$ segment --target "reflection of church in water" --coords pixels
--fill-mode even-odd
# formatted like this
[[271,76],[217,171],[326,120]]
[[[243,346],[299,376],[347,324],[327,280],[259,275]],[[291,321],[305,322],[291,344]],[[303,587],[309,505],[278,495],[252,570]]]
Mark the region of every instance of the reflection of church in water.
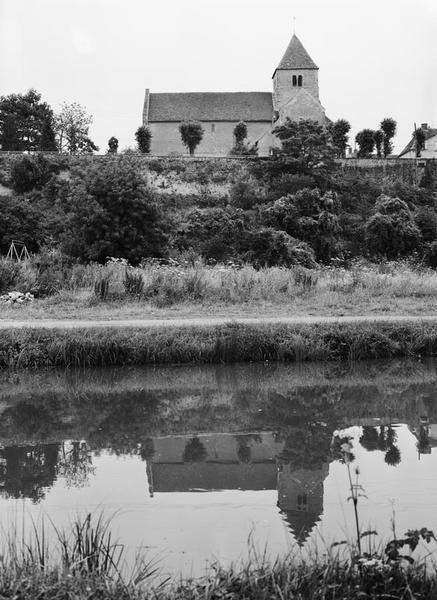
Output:
[[278,493],[277,505],[282,517],[294,535],[298,543],[302,545],[320,520],[323,510],[324,481],[328,474],[329,466],[329,455],[323,463],[313,468],[295,468],[283,457],[284,441],[279,441],[273,432],[235,435],[220,433],[198,435],[194,437],[188,436],[157,438],[153,439],[153,452],[146,458],[150,493],[232,490],[252,491],[277,489]]

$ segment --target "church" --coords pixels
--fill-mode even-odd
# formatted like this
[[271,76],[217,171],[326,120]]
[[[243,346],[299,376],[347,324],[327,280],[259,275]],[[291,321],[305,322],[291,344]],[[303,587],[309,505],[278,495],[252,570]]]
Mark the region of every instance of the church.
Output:
[[187,150],[182,143],[178,126],[185,121],[197,121],[201,123],[204,131],[202,141],[196,149],[196,154],[209,156],[228,155],[234,144],[233,129],[240,120],[247,124],[249,145],[257,145],[259,156],[268,155],[272,146],[277,145],[277,140],[271,131],[288,117],[292,120],[311,119],[323,124],[328,122],[325,111],[319,99],[318,68],[295,33],[273,74],[273,92],[221,92],[153,93],[146,88],[143,111],[143,125],[149,128],[152,134],[151,153],[157,155],[186,154]]

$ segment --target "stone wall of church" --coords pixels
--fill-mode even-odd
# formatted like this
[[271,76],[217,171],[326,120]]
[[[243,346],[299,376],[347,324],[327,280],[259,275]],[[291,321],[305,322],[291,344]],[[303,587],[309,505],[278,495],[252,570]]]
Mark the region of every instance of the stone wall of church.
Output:
[[301,93],[296,96],[295,101],[291,101],[287,104],[283,105],[279,110],[279,118],[281,122],[284,122],[287,117],[293,121],[298,121],[302,119],[308,119],[316,121],[324,126],[326,119],[324,110],[321,104],[313,100],[313,98],[306,93]]
[[[234,144],[234,139],[233,132],[236,122],[203,122],[204,135],[202,140],[196,150],[196,154],[205,155],[227,155]],[[186,154],[187,150],[182,143],[179,131],[179,123],[175,122],[164,122],[162,123],[148,123],[152,134],[151,153],[158,155],[167,155],[173,153]],[[247,122],[248,130],[248,139],[252,143],[259,139],[259,156],[268,155],[270,147],[273,143],[271,132],[272,127],[270,122]]]
[[311,95],[319,100],[318,70],[307,70],[303,70],[277,70],[273,79],[274,91],[273,100],[274,106],[274,110],[278,110],[283,105],[296,95],[302,88],[300,87],[293,86],[293,75],[297,76],[302,75],[302,87],[308,91]]

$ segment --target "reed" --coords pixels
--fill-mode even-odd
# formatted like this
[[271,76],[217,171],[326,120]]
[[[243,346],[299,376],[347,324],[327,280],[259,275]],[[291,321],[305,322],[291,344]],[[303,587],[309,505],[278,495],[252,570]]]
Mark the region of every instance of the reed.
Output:
[[0,339],[0,368],[76,367],[159,364],[206,363],[227,363],[261,361],[291,362],[433,356],[437,355],[437,325],[430,323],[386,323],[370,322],[326,323],[290,325],[280,324],[255,324],[231,323],[223,325],[135,328],[90,328],[64,330],[58,329],[17,329],[3,330]]

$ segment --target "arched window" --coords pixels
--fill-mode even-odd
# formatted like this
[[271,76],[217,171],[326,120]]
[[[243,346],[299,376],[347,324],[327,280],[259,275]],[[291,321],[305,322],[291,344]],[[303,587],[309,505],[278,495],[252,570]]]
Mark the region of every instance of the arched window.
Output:
[[302,75],[299,75],[298,78],[298,86],[301,87],[303,82],[303,80]]
[[292,77],[292,83],[293,87],[296,87],[297,85],[297,77],[298,76],[294,75]]

